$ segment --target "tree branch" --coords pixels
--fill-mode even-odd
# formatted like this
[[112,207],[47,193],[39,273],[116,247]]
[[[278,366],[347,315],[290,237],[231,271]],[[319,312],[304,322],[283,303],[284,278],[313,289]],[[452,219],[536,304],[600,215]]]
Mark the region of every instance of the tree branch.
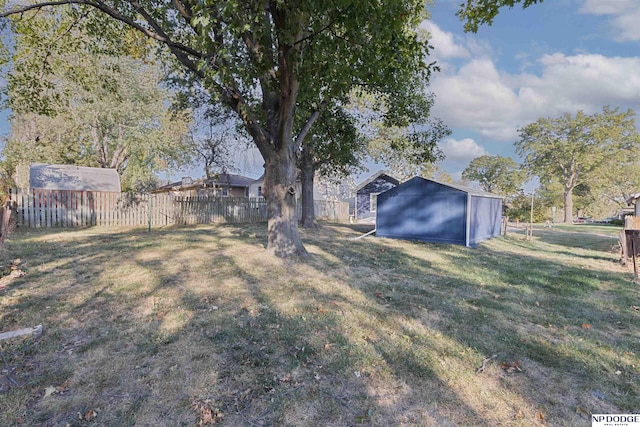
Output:
[[295,46],[313,38],[330,28],[343,16],[353,8],[353,2],[343,11],[339,11],[336,18],[332,20],[326,25],[317,31],[306,36],[294,42],[293,46]]
[[321,113],[327,105],[327,101],[322,101],[318,109],[312,113],[308,120],[304,125],[296,138],[295,143],[296,147],[300,147],[304,139],[307,135],[315,121],[317,120]]
[[192,11],[190,6],[188,5],[182,4],[180,0],[173,0],[173,3],[176,8],[182,17],[189,22],[190,22],[193,17]]
[[205,56],[198,51],[180,43],[175,42],[165,35],[151,31],[113,8],[108,6],[100,1],[80,0],[63,0],[59,1],[44,2],[15,8],[0,13],[0,18],[5,18],[12,15],[21,14],[33,10],[38,10],[47,7],[51,7],[75,4],[82,5],[86,5],[97,9],[117,20],[141,32],[147,36],[166,45],[171,48],[177,49],[187,54],[201,59]]

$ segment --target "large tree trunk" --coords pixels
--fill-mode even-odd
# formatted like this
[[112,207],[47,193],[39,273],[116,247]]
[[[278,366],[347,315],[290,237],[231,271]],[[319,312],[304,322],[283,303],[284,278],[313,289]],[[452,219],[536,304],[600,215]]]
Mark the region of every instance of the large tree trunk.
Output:
[[268,113],[270,134],[273,139],[273,144],[257,144],[266,148],[262,152],[265,163],[265,177],[263,189],[267,203],[268,219],[268,237],[267,250],[277,256],[285,258],[295,256],[307,257],[308,254],[299,235],[296,208],[296,182],[297,172],[296,163],[299,146],[293,138],[293,121],[298,84],[292,73],[286,73],[286,61],[281,60],[282,73],[278,95],[266,93],[264,97],[264,106]]
[[263,189],[267,203],[268,217],[268,235],[267,250],[278,257],[288,257],[297,256],[306,257],[308,254],[302,243],[297,226],[296,203],[296,168],[295,159],[292,155],[288,154],[289,150],[282,150],[276,155],[265,160],[265,177]]
[[565,186],[564,193],[564,223],[573,223],[573,206],[572,193],[573,187]]
[[564,223],[573,223],[573,204],[572,193],[578,182],[579,172],[579,165],[577,165],[575,159],[572,158],[568,168],[563,168],[564,180]]
[[303,145],[299,167],[301,174],[302,191],[301,198],[301,208],[302,212],[301,225],[304,228],[312,228],[317,227],[314,208],[314,186],[315,168],[312,150],[311,145],[310,141]]
[[302,215],[301,222],[301,226],[305,228],[314,228],[318,225],[316,220],[314,206],[314,181],[315,171],[313,165],[309,165],[303,164],[301,167],[301,181],[302,185],[301,204]]

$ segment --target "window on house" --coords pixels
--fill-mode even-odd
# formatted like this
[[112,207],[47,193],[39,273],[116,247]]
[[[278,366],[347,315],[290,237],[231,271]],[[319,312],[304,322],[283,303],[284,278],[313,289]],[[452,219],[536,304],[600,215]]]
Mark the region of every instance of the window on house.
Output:
[[262,190],[262,186],[258,186],[258,197],[262,197],[263,195]]
[[370,193],[370,212],[375,212],[377,208],[377,197],[379,193]]
[[245,197],[249,197],[249,187],[245,187],[245,193],[244,191]]
[[228,187],[223,187],[222,190],[222,196],[224,197],[228,197],[229,195],[229,191]]

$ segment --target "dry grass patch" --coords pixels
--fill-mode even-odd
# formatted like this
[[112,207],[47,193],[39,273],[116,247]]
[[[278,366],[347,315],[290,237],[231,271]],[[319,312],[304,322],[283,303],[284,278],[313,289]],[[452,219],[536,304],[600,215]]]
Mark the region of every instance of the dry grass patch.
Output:
[[3,331],[41,324],[46,328],[43,336],[1,343],[5,361],[0,381],[0,425],[295,425],[560,425],[587,425],[590,413],[636,411],[640,393],[639,328],[639,289],[628,272],[617,266],[611,238],[600,234],[539,231],[531,242],[515,234],[471,248],[371,238],[351,240],[365,230],[341,224],[324,224],[320,229],[302,232],[312,257],[306,261],[282,261],[265,255],[266,232],[262,226],[207,226],[163,230],[91,229],[76,231],[17,233],[2,256],[2,267],[19,257],[25,276],[13,278],[0,292],[0,324]]

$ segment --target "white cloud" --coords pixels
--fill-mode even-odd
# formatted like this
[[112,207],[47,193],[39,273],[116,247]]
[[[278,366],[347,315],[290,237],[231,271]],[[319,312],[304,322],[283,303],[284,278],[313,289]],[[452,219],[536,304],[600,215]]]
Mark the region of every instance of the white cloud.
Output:
[[582,55],[566,56],[562,54],[544,55],[539,61],[544,67],[540,78],[525,78],[524,85],[528,86],[552,100],[559,101],[565,100],[565,103],[571,103],[587,110],[598,109],[605,105],[627,105],[637,103],[640,98],[640,75],[637,70],[640,69],[640,57],[607,57],[600,55]]
[[436,24],[431,21],[422,21],[421,28],[427,30],[430,34],[430,43],[434,48],[433,56],[444,59],[451,58],[466,58],[470,56],[469,51],[462,45],[456,42],[452,33],[441,30]]
[[437,95],[434,115],[440,117],[452,128],[472,129],[491,139],[511,142],[517,140],[517,129],[542,117],[548,117],[567,112],[573,113],[581,109],[588,113],[598,112],[605,106],[640,109],[640,57],[606,57],[601,55],[585,54],[569,56],[558,53],[542,56],[537,61],[541,68],[537,74],[526,73],[512,74],[499,71],[490,58],[473,59],[456,71],[433,75],[431,88]]
[[490,59],[485,58],[472,60],[461,68],[457,73],[450,75],[441,74],[434,76],[431,87],[437,96],[434,115],[441,117],[451,127],[472,128],[482,134],[503,140],[513,136],[514,105],[518,103],[517,96],[512,88],[508,86]]
[[445,138],[439,145],[446,157],[446,162],[459,163],[463,163],[465,164],[477,157],[488,154],[485,148],[476,143],[473,139],[467,138],[461,140],[457,140],[453,138]]
[[640,41],[640,27],[637,22],[640,22],[640,2],[637,0],[586,0],[579,10],[583,13],[598,15],[606,15],[611,17],[609,22],[615,32],[613,36],[614,39],[622,42],[629,41]]

